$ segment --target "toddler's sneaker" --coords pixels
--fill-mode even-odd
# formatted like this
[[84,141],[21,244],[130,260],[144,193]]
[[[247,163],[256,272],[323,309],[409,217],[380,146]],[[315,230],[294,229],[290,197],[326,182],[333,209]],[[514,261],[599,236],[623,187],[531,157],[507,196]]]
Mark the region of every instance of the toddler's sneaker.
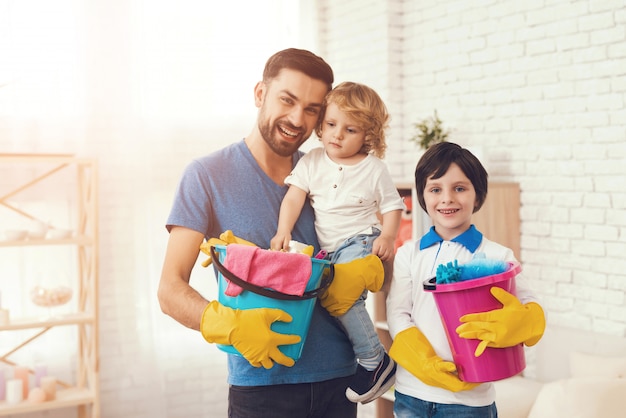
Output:
[[346,390],[346,397],[351,401],[355,403],[360,402],[364,404],[368,403],[378,398],[390,388],[395,383],[396,363],[385,353],[384,357],[380,364],[373,371],[369,371],[359,365],[350,385]]

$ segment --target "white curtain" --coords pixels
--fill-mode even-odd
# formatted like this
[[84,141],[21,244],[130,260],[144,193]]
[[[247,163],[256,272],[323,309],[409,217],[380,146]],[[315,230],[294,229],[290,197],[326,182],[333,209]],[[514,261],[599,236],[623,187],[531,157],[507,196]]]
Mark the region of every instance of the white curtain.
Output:
[[[195,0],[0,0],[0,152],[33,153],[69,153],[98,159],[100,171],[99,191],[100,267],[100,371],[103,417],[218,417],[225,413],[225,393],[213,391],[217,381],[225,391],[224,356],[202,340],[198,333],[186,329],[161,313],[155,296],[167,237],[164,225],[174,189],[184,166],[192,159],[240,139],[249,133],[256,116],[252,93],[267,57],[285,46],[314,49],[315,29],[311,2],[240,0],[224,2]],[[211,298],[215,297],[211,271],[198,266],[191,283]],[[14,280],[0,274],[0,290],[7,294],[23,294],[25,277]],[[6,187],[10,179],[0,179],[0,187]],[[0,219],[0,231],[8,228]],[[18,303],[28,304],[26,297]]]

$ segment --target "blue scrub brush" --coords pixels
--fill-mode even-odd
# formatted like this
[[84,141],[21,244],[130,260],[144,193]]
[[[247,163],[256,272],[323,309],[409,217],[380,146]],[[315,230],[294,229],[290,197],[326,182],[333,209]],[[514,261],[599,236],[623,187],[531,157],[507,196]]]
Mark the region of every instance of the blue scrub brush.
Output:
[[505,272],[509,266],[506,261],[485,258],[484,253],[477,253],[472,260],[461,265],[458,264],[458,260],[444,264],[438,265],[436,273],[436,284],[445,284],[474,279],[488,276]]

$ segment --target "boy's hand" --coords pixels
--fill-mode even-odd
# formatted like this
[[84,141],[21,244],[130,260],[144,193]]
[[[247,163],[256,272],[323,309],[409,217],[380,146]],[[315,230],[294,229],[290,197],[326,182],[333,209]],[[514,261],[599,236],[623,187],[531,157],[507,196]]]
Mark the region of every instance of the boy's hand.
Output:
[[543,335],[546,324],[544,312],[539,304],[532,302],[523,304],[512,294],[499,287],[492,287],[490,290],[492,294],[504,307],[481,313],[463,315],[459,320],[463,323],[455,330],[461,338],[482,340],[475,351],[475,357],[480,356],[487,347],[494,347],[501,348],[514,346],[521,343],[531,346],[537,343]]

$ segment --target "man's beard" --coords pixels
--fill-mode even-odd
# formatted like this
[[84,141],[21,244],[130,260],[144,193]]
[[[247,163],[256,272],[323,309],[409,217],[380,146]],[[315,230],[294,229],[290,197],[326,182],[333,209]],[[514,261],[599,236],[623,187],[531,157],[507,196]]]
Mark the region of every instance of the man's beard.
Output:
[[[280,129],[278,122],[271,125],[268,121],[265,125],[261,120],[258,123],[258,127],[261,135],[267,144],[276,154],[285,157],[293,155],[308,138],[308,136],[306,137],[302,136],[299,141],[293,143],[276,139]],[[300,131],[300,130],[288,124],[287,129],[294,131]]]

